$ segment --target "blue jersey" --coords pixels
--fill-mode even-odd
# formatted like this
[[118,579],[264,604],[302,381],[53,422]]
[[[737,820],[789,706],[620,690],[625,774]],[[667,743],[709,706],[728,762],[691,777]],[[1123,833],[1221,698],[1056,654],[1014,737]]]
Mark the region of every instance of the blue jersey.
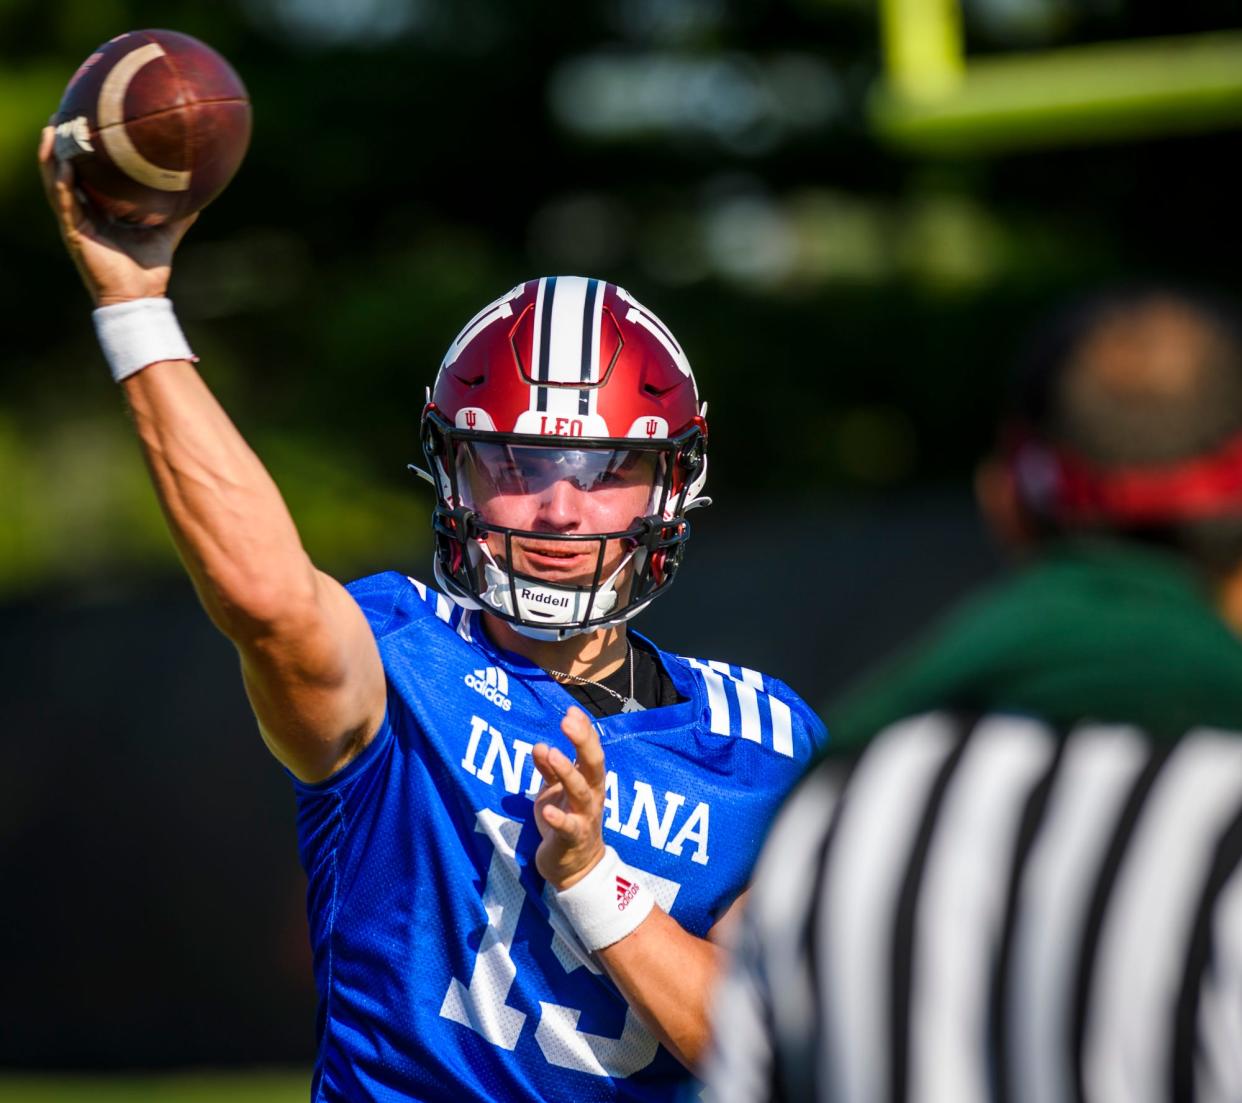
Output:
[[[686,1072],[638,1020],[616,988],[548,903],[552,892],[535,869],[538,834],[532,806],[542,780],[531,759],[533,744],[546,741],[574,755],[558,724],[573,699],[539,667],[490,643],[475,615],[397,573],[382,573],[349,586],[375,633],[387,677],[387,715],[376,737],[359,757],[323,784],[297,784],[299,849],[309,881],[308,906],[319,1006],[314,1100],[503,1101],[673,1100],[687,1088]],[[823,739],[823,727],[806,705],[781,682],[729,665],[661,654],[660,659],[684,701],[675,705],[596,720],[606,759],[605,839],[646,880],[658,903],[688,931],[703,937],[743,889],[774,809]]]

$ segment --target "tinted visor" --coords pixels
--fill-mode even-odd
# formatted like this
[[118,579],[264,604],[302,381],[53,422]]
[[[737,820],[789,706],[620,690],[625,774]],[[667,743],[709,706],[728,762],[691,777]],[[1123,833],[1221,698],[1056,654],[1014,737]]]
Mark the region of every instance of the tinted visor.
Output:
[[459,490],[464,504],[492,522],[507,499],[524,498],[536,499],[551,492],[562,482],[589,498],[583,505],[593,512],[614,513],[619,519],[617,528],[628,528],[632,519],[648,513],[660,460],[657,452],[624,448],[569,448],[466,440],[458,442],[456,457]]

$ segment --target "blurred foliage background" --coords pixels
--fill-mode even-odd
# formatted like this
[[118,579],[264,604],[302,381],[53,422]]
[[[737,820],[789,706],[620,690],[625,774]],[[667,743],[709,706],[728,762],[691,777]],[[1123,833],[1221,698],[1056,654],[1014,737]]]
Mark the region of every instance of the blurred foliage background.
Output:
[[[342,574],[404,556],[424,539],[423,504],[406,483],[423,391],[461,320],[515,282],[548,271],[600,273],[629,287],[667,319],[690,352],[713,412],[716,489],[805,501],[807,494],[864,493],[961,478],[983,444],[1015,336],[1053,299],[1080,285],[1151,275],[1183,276],[1234,290],[1237,202],[1224,168],[1237,131],[1049,146],[1008,154],[910,155],[876,140],[866,107],[881,73],[878,10],[865,0],[599,0],[528,8],[496,0],[247,0],[231,3],[0,0],[0,298],[6,304],[0,420],[0,595],[106,571],[167,567],[171,553],[91,338],[85,306],[38,197],[30,150],[76,62],[118,29],[164,24],[204,37],[233,61],[253,95],[256,136],[242,172],[184,244],[173,294],[208,377],[285,487],[313,554]],[[1170,5],[1131,0],[969,0],[964,21],[968,53],[1033,52],[1072,43],[1220,30],[1238,7],[1212,0]]]
[[[625,285],[674,328],[711,403],[713,491],[722,520],[703,522],[735,537],[699,577],[717,580],[709,650],[729,654],[732,631],[753,640],[765,616],[786,618],[785,644],[801,656],[795,686],[815,700],[929,613],[937,577],[959,588],[986,568],[978,534],[941,540],[945,519],[969,516],[963,487],[989,437],[1006,366],[1021,334],[1055,302],[1084,286],[1157,277],[1205,285],[1235,296],[1241,284],[1237,187],[1230,169],[1241,120],[1230,88],[1208,88],[1172,112],[1138,105],[1007,143],[1008,123],[900,145],[877,124],[882,89],[902,84],[891,53],[886,78],[881,16],[893,27],[957,26],[969,72],[974,61],[1030,61],[1105,42],[1152,45],[1178,56],[1180,36],[1227,36],[1242,26],[1242,10],[1226,0],[601,0],[519,6],[506,0],[0,0],[0,639],[4,642],[4,718],[18,765],[0,794],[0,853],[21,905],[3,919],[26,1011],[0,1020],[0,1061],[8,1065],[130,1065],[305,1058],[310,1049],[309,970],[301,951],[278,952],[232,912],[236,943],[251,937],[258,949],[223,983],[227,955],[172,969],[159,1026],[116,996],[111,1030],[65,1032],[54,1016],[66,1006],[53,978],[98,960],[97,943],[70,955],[47,931],[56,922],[90,930],[92,906],[58,878],[78,831],[100,831],[155,863],[124,880],[136,907],[168,893],[169,880],[202,880],[203,869],[177,870],[178,848],[146,853],[152,820],[102,804],[94,821],[65,792],[65,766],[86,734],[142,731],[166,747],[195,725],[169,706],[137,718],[122,699],[106,724],[98,702],[121,696],[137,665],[132,640],[153,626],[177,644],[166,657],[171,685],[196,654],[201,619],[165,613],[189,601],[113,386],[98,356],[85,300],[44,209],[33,158],[39,130],[72,72],[98,43],[122,30],[164,25],[204,38],[233,61],[253,96],[253,147],[238,177],[183,244],[171,292],[205,375],[282,485],[312,557],[342,577],[393,566],[427,574],[429,500],[404,471],[417,454],[417,415],[446,345],[462,322],[513,284],[541,273],[597,274]],[[298,939],[291,803],[250,732],[237,770],[268,770],[252,815],[288,822],[274,837],[284,873],[247,879],[245,903],[283,946]],[[122,908],[109,928],[126,948],[111,983],[123,992],[126,962],[163,993]],[[194,669],[244,715],[227,651],[212,651]],[[278,1029],[248,1022],[244,1039],[207,1012],[248,1002],[254,1016],[288,1019]],[[81,665],[116,651],[131,661],[87,695]],[[163,808],[184,856],[204,828]],[[158,928],[171,960],[203,941],[191,928],[179,938]],[[800,580],[837,604],[799,613]],[[1022,87],[1056,100],[1056,79],[1035,73]],[[169,1011],[179,991],[200,1014],[180,1020]],[[740,624],[734,599],[745,589],[751,614]],[[48,851],[49,823],[59,822],[60,851]],[[254,846],[234,821],[238,854]],[[116,761],[91,743],[99,771]],[[1088,74],[1107,83],[1111,61]]]

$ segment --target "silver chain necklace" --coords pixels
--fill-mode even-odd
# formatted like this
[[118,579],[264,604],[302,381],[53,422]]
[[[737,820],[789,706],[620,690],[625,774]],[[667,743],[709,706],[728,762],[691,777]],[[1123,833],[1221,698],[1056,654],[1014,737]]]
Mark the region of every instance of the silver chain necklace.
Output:
[[591,685],[605,692],[621,702],[622,706],[620,712],[631,713],[645,710],[645,706],[639,703],[635,696],[635,665],[633,661],[632,647],[627,636],[626,643],[626,662],[629,666],[629,693],[627,697],[595,680],[549,668],[545,668],[550,675],[559,680],[569,680],[582,685]]

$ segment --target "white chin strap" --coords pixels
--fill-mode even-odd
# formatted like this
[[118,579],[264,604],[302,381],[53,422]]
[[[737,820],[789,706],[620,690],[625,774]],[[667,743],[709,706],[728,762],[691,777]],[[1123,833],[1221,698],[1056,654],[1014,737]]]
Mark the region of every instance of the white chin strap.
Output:
[[[637,547],[626,554],[616,568],[594,591],[594,602],[591,589],[574,586],[567,586],[515,576],[511,588],[509,572],[498,564],[485,544],[479,543],[478,547],[485,560],[483,566],[486,588],[480,596],[482,604],[520,619],[511,625],[520,634],[537,639],[562,639],[574,635],[599,630],[600,624],[589,628],[565,628],[585,618],[589,603],[591,619],[607,616],[616,606],[618,598],[614,585],[616,578],[635,555]],[[513,599],[516,592],[516,610]]]

